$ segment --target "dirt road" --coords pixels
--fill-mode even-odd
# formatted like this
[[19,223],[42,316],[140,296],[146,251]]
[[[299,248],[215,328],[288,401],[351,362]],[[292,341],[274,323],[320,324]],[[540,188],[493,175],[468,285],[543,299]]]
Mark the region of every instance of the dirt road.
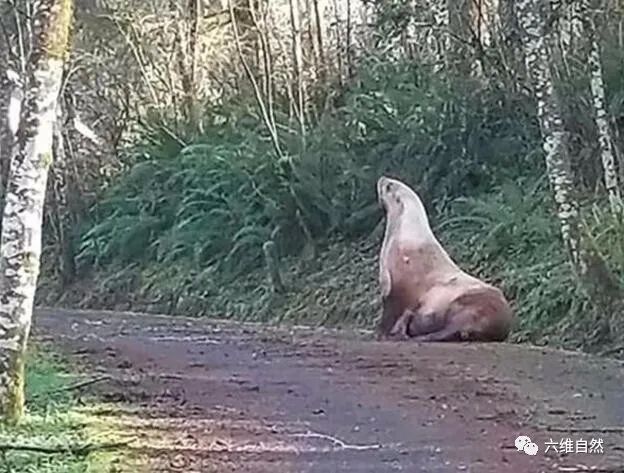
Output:
[[[202,320],[122,313],[55,310],[38,310],[33,329],[34,336],[51,340],[92,372],[105,371],[114,377],[89,387],[117,406],[112,413],[138,436],[132,448],[146,457],[148,472],[384,473],[397,471],[420,472],[529,473],[567,471],[624,472],[624,365],[619,362],[596,359],[578,354],[503,344],[422,344],[372,341],[366,334],[265,327]],[[534,457],[516,449],[513,442],[520,434],[530,437],[540,450]]]

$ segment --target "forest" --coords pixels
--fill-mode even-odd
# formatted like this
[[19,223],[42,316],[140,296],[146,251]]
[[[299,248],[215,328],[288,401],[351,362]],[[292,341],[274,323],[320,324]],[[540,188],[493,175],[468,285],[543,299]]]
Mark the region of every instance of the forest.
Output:
[[[520,317],[514,340],[613,350],[622,344],[619,302],[624,252],[619,212],[624,95],[622,7],[618,2],[552,2],[550,10],[508,1],[419,2],[411,1],[290,2],[190,2],[187,6],[153,2],[77,2],[72,47],[65,70],[61,112],[65,126],[55,137],[55,156],[47,189],[42,273],[38,297],[42,304],[123,309],[370,327],[377,315],[375,262],[382,216],[375,198],[375,179],[387,172],[419,189],[440,240],[460,263],[484,278],[501,284]],[[8,42],[2,61],[18,72],[28,46],[20,16],[7,4],[3,15]],[[263,244],[273,240],[284,277],[293,286],[278,294],[267,280]]]
[[[43,0],[59,23],[46,33],[33,21],[45,8],[32,0],[0,1],[0,200],[4,209],[0,265],[2,294],[19,290],[11,265],[13,239],[26,238],[15,219],[20,184],[41,187],[31,201],[41,204],[42,228],[32,234],[43,242],[33,246],[34,274],[21,310],[26,315],[33,296],[35,307],[123,311],[329,328],[374,329],[381,311],[377,267],[385,219],[376,197],[376,181],[387,174],[411,185],[422,198],[436,236],[459,266],[502,289],[518,318],[509,338],[514,343],[563,348],[617,357],[624,355],[624,208],[621,189],[624,170],[624,5],[618,0],[146,0]],[[49,114],[51,149],[39,157],[43,170],[15,172],[11,166],[37,147],[34,131],[17,131],[30,124],[28,108]],[[58,98],[49,112],[35,106],[32,65],[43,57],[58,68]],[[9,324],[20,318],[7,301],[0,303],[0,339],[8,339]]]
[[[467,267],[503,285],[521,317],[517,340],[581,343],[585,347],[616,342],[620,318],[599,286],[620,285],[623,253],[618,209],[624,97],[621,5],[616,2],[555,2],[537,18],[519,2],[468,0],[451,5],[412,1],[298,2],[273,3],[189,2],[188,6],[154,2],[77,2],[72,48],[64,74],[61,120],[69,126],[58,132],[46,199],[42,279],[38,295],[42,303],[187,312],[230,317],[279,318],[368,326],[375,320],[377,306],[371,302],[375,275],[365,248],[382,216],[375,202],[374,183],[382,172],[392,173],[418,188],[444,245]],[[7,47],[3,49],[3,69],[22,72],[28,47],[26,18],[8,2],[2,16]],[[263,243],[273,240],[294,288],[281,297],[265,281]],[[534,82],[555,94],[540,105],[529,67],[535,69]],[[570,244],[580,245],[577,257],[570,253]],[[5,182],[9,166],[2,165]]]

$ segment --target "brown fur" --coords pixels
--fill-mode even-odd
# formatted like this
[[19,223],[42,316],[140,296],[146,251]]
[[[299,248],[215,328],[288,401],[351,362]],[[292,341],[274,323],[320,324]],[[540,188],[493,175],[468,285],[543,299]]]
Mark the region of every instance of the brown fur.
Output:
[[377,329],[380,338],[403,339],[410,338],[419,341],[502,341],[506,339],[511,328],[513,316],[509,303],[499,289],[464,272],[456,265],[434,236],[431,230],[424,207],[417,194],[407,186],[399,181],[382,177],[377,186],[379,200],[386,212],[386,230],[380,256],[380,282],[382,291],[383,313]]

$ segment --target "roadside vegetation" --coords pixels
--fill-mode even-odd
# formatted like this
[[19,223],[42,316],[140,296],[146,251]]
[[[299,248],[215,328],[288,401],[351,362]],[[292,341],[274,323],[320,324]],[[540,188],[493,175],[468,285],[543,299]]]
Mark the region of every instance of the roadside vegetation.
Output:
[[[414,186],[422,194],[438,236],[461,266],[503,286],[519,314],[519,325],[513,335],[514,340],[582,346],[588,349],[605,342],[603,334],[594,331],[596,313],[579,286],[562,247],[541,155],[541,143],[531,101],[496,87],[487,87],[460,79],[440,84],[427,70],[413,65],[380,64],[365,67],[357,84],[345,92],[338,105],[322,117],[310,132],[305,152],[296,156],[298,141],[284,149],[285,159],[274,158],[261,121],[248,116],[245,98],[205,113],[220,125],[207,126],[202,136],[184,137],[185,147],[166,134],[146,133],[127,152],[128,167],[99,198],[77,234],[77,258],[81,281],[60,294],[43,285],[50,304],[60,300],[66,306],[129,308],[160,312],[372,327],[378,316],[376,275],[382,213],[376,202],[375,181],[382,174],[397,176]],[[609,214],[607,200],[587,190],[584,194],[584,223],[611,269],[621,277],[624,255],[621,243],[622,225]],[[267,277],[262,246],[266,240],[276,240],[288,293],[275,295]],[[616,87],[623,62],[609,74]],[[591,122],[579,123],[585,133],[591,133]]]
[[81,397],[72,388],[78,381],[78,377],[69,370],[63,359],[44,346],[33,347],[29,353],[26,375],[27,414],[18,425],[4,424],[0,426],[0,471],[18,473],[108,473],[117,471],[116,466],[121,460],[120,450],[115,447],[119,440],[119,432],[101,423],[93,413],[98,401],[92,398]]
[[[588,9],[577,12],[578,2],[555,2],[549,14],[537,0],[486,2],[338,1],[321,10],[318,2],[227,2],[228,8],[211,5],[109,1],[101,5],[76,9],[76,30],[63,99],[66,126],[48,187],[44,254],[37,303],[70,307],[119,309],[372,328],[379,315],[376,256],[383,235],[374,184],[382,173],[403,179],[421,194],[440,240],[462,267],[503,287],[520,317],[511,339],[617,353],[624,340],[621,290],[609,294],[607,280],[624,288],[624,223],[614,204],[619,200],[624,144],[624,52],[621,4],[610,0],[589,3]],[[548,100],[549,121],[561,116],[561,132],[549,136],[539,101]],[[279,267],[286,291],[271,281],[266,265]],[[74,113],[93,128],[96,138],[75,128]],[[558,188],[549,161],[565,174]],[[577,255],[567,250],[580,241],[583,251]],[[545,41],[534,41],[525,34],[528,28]],[[579,207],[578,217],[561,209]],[[572,231],[563,235],[569,214]]]

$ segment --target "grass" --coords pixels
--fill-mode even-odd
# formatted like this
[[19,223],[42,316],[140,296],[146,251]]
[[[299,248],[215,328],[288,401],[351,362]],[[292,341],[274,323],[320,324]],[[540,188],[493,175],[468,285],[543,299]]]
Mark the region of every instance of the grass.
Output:
[[[76,382],[76,376],[67,369],[67,364],[57,355],[47,348],[39,347],[30,351],[26,376],[27,414],[19,426],[0,426],[0,444],[18,446],[32,446],[56,449],[74,449],[87,444],[98,445],[119,440],[118,433],[102,423],[88,411],[98,402],[90,399],[85,407],[73,392],[64,388]],[[118,451],[95,451],[83,453],[74,453],[68,452],[50,453],[10,450],[4,452],[0,458],[0,472],[29,473],[106,473],[118,471],[120,456]]]

